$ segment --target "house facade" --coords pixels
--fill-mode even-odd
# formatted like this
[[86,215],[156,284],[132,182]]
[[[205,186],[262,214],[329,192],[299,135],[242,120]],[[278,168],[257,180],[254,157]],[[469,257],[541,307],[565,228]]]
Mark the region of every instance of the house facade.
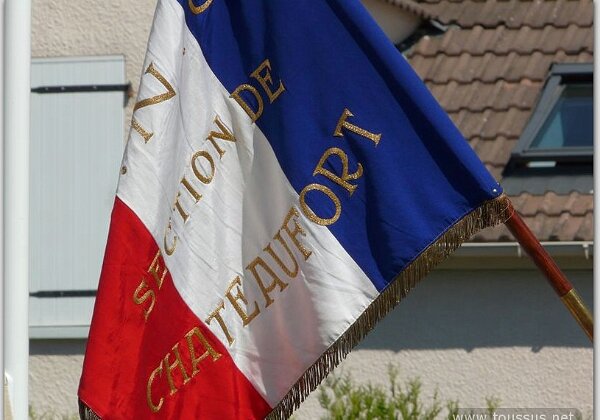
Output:
[[[385,7],[393,6],[420,19],[415,37],[396,43],[491,172],[498,179],[519,213],[591,306],[593,302],[592,244],[593,238],[592,115],[593,9],[592,1],[449,0],[388,0]],[[482,232],[426,278],[348,357],[338,370],[348,372],[359,381],[386,384],[386,366],[391,363],[400,369],[401,378],[420,377],[429,396],[437,389],[442,399],[457,399],[462,407],[485,407],[485,397],[499,398],[501,407],[552,407],[579,408],[585,418],[592,415],[593,353],[590,343],[504,226]],[[315,418],[321,412],[313,395],[300,410],[303,418]]]
[[[593,284],[593,203],[592,150],[585,127],[593,61],[593,4],[587,0],[420,0],[363,0],[367,7],[419,74],[491,172],[501,182],[514,205],[591,307]],[[114,190],[125,139],[128,132],[156,0],[73,3],[65,0],[32,1],[32,156],[46,172],[32,173],[32,245],[30,316],[30,403],[36,415],[76,414],[77,388]],[[580,409],[585,417],[592,414],[593,352],[591,344],[504,226],[500,227],[482,232],[424,280],[344,361],[335,373],[348,372],[358,382],[385,383],[388,363],[397,367],[402,378],[421,377],[425,397],[439,391],[440,398],[458,400],[462,407],[484,407],[486,397],[499,398],[501,407],[559,407]],[[318,418],[322,413],[315,395],[311,396],[298,411],[296,418]],[[61,211],[72,211],[75,225],[66,226],[57,215]],[[88,194],[74,203],[56,198],[78,193]],[[84,229],[99,218],[105,222],[92,231]],[[76,172],[78,182],[65,182]],[[76,244],[89,243],[88,249]]]

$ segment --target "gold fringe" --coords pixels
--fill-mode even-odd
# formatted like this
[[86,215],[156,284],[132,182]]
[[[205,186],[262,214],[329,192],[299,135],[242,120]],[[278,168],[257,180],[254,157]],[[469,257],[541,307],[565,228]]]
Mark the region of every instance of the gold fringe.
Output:
[[433,268],[444,260],[463,243],[480,230],[503,223],[512,215],[510,201],[504,194],[494,199],[486,202],[453,225],[426,249],[397,276],[394,280],[369,306],[355,322],[299,379],[278,405],[271,412],[266,418],[270,420],[282,420],[291,416],[301,403],[320,383],[345,357],[387,313],[391,310],[415,287],[416,283],[428,274]]
[[[393,309],[415,286],[417,282],[427,275],[433,268],[444,260],[463,243],[480,230],[505,222],[511,215],[513,211],[509,200],[504,194],[497,198],[486,202],[453,225],[426,249],[402,271],[386,289],[376,298],[355,322],[312,366],[308,368],[282,400],[271,412],[266,418],[270,420],[282,420],[291,416],[304,400],[320,383],[345,357],[387,313]],[[102,420],[99,416],[79,399],[79,412],[81,420]]]
[[79,412],[80,420],[101,420],[100,416],[99,416],[90,408],[82,401],[80,399],[78,400],[79,406]]

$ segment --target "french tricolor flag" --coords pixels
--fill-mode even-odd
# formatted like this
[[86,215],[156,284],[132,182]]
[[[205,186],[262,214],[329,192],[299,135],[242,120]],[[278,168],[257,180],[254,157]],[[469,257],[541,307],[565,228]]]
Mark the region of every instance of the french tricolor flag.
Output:
[[357,0],[159,0],[156,12],[116,197],[79,392],[83,419],[243,419],[288,417],[299,404],[384,315],[436,264],[479,229],[506,220],[507,201],[498,185],[395,47],[390,43]]

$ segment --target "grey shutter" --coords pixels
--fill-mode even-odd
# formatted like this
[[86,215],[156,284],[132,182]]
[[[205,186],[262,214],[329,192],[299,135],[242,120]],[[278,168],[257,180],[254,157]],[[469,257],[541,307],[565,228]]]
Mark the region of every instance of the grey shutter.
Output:
[[[94,296],[80,296],[82,291],[96,290],[100,272],[123,148],[124,91],[88,91],[84,88],[79,92],[31,93],[30,210],[30,337],[35,338],[70,338],[87,336],[94,302]],[[60,86],[123,85],[125,80],[124,60],[122,56],[33,59],[31,85],[34,92],[36,87],[47,87],[53,92]]]

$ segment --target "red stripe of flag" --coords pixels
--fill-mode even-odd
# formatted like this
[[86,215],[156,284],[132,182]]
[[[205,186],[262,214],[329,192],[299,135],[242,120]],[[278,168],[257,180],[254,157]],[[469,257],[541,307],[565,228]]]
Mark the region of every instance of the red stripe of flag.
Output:
[[84,364],[79,391],[79,398],[104,419],[161,418],[182,418],[183,410],[197,418],[213,418],[242,419],[263,418],[272,409],[235,365],[226,348],[188,308],[175,288],[169,273],[165,273],[165,265],[156,243],[136,214],[117,198],[113,210],[110,231]]

